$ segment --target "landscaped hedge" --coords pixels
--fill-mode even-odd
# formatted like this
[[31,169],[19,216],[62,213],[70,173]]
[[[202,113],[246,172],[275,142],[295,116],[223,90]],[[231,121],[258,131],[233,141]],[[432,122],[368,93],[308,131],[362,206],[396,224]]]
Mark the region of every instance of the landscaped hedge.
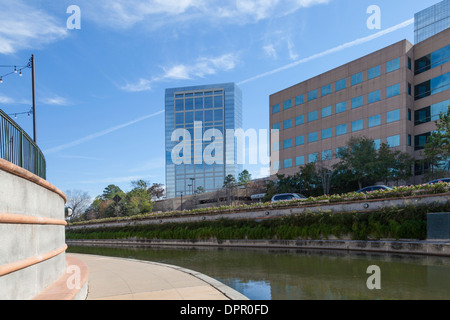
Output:
[[307,199],[286,201],[282,201],[274,203],[269,202],[263,203],[256,203],[248,205],[230,206],[224,206],[211,208],[207,208],[159,213],[151,213],[132,216],[109,218],[71,223],[69,225],[81,225],[123,221],[135,221],[161,217],[188,215],[197,215],[214,214],[224,212],[234,212],[254,210],[260,210],[278,208],[283,208],[296,207],[306,205],[333,203],[342,203],[365,200],[385,199],[400,198],[423,195],[444,194],[450,192],[450,183],[439,183],[435,184],[428,184],[396,187],[391,190],[382,190],[366,193],[361,193],[353,192],[344,194],[326,195],[318,197],[311,197]]
[[143,239],[182,240],[208,240],[212,239],[223,240],[262,240],[273,239],[284,240],[307,239],[326,239],[332,236],[339,238],[345,238],[349,237],[354,240],[383,239],[427,239],[427,213],[436,212],[450,212],[450,201],[447,204],[398,207],[385,208],[375,212],[361,213],[332,213],[328,212],[316,213],[307,213],[260,221],[223,219],[218,221],[209,221],[190,223],[172,223],[155,225],[140,225],[124,227],[86,228],[74,230],[69,230],[65,233],[67,239],[77,240],[82,239],[88,240],[97,239],[127,239],[134,238]]

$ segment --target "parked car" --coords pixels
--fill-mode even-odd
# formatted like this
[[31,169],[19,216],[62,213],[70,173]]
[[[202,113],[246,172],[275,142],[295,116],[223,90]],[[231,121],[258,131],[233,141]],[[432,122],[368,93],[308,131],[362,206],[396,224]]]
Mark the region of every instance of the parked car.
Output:
[[371,186],[361,189],[355,192],[360,193],[364,193],[376,191],[381,190],[391,190],[393,189],[389,187],[384,185],[379,185],[375,186]]
[[306,197],[300,194],[292,193],[287,193],[283,194],[278,194],[272,197],[272,202],[283,201],[296,200],[307,199]]
[[445,178],[441,179],[438,179],[428,182],[428,184],[435,184],[441,182],[450,183],[450,178]]

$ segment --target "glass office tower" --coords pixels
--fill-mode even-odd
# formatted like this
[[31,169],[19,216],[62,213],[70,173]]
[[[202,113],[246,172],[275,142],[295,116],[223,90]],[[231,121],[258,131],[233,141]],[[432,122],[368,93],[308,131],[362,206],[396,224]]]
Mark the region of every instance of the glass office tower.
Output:
[[[237,164],[237,155],[236,148],[226,149],[227,144],[226,131],[230,129],[236,130],[242,128],[242,93],[240,88],[233,83],[220,84],[177,88],[166,89],[165,100],[166,124],[165,128],[166,150],[166,190],[167,198],[173,198],[191,194],[201,186],[206,192],[214,191],[223,187],[225,177],[230,174],[236,177],[242,169],[242,165]],[[222,143],[223,150],[218,145]]]
[[450,27],[450,0],[445,0],[440,2],[435,5],[430,7],[415,14],[415,42],[416,44],[425,40],[441,32]]

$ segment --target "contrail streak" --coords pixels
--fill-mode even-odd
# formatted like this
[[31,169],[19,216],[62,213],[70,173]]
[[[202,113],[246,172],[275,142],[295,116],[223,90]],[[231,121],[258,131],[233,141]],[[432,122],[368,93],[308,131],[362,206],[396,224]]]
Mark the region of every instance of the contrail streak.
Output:
[[325,51],[300,60],[294,62],[276,69],[258,75],[245,80],[238,83],[240,85],[274,74],[294,67],[296,66],[327,55],[364,43],[371,41],[382,36],[393,32],[408,26],[414,23],[414,18],[411,19],[392,27],[376,33],[372,35],[354,40],[350,42],[346,43]]
[[161,114],[166,111],[162,110],[161,111],[148,115],[139,118],[129,122],[110,128],[97,133],[92,134],[78,140],[62,145],[44,151],[44,154],[49,154],[64,150],[81,144],[108,134],[135,124],[137,123],[156,116]]

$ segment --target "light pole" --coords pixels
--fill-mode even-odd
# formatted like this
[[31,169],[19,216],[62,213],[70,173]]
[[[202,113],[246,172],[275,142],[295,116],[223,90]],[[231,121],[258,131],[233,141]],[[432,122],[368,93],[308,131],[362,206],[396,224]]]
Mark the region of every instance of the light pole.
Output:
[[30,60],[32,72],[32,97],[33,125],[33,138],[35,143],[37,143],[36,130],[36,100],[35,81],[35,62],[34,55],[32,55]]

